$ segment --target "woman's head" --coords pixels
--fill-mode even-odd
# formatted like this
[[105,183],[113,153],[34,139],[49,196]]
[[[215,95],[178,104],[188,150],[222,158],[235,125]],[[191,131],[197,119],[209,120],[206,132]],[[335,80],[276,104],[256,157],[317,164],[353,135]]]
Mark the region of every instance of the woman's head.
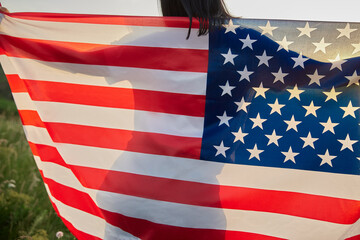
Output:
[[190,18],[190,25],[188,37],[189,37],[193,17],[199,20],[200,24],[199,35],[204,35],[211,29],[216,26],[220,26],[225,19],[232,18],[228,11],[223,1],[224,0],[160,0],[163,16],[186,16]]

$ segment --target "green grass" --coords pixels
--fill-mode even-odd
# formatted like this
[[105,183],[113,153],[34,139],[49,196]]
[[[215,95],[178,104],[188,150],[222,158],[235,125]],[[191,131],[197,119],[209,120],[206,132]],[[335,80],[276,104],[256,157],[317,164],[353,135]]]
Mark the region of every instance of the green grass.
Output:
[[70,233],[52,208],[39,172],[37,168],[24,134],[20,119],[10,93],[10,90],[4,77],[0,72],[0,240],[25,239],[39,240],[52,239],[57,239],[55,235],[58,230],[64,232],[64,237],[60,239],[75,239]]

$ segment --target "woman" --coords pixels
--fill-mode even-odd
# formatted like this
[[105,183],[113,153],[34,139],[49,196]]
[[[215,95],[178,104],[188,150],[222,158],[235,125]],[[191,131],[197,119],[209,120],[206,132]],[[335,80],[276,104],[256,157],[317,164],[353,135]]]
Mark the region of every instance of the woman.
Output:
[[191,32],[192,20],[193,17],[199,20],[200,26],[198,36],[204,35],[208,33],[208,31],[221,26],[224,22],[226,20],[231,18],[231,15],[229,13],[223,0],[160,0],[163,16],[188,16],[190,20],[190,24],[187,38],[189,38],[190,32]]

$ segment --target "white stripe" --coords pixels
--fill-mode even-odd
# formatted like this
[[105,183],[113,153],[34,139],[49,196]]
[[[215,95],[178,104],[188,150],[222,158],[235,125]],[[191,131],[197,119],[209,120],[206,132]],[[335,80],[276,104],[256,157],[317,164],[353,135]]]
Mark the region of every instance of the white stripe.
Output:
[[11,36],[23,38],[60,41],[69,42],[74,42],[98,44],[115,45],[143,46],[154,47],[178,48],[197,49],[208,49],[208,35],[199,37],[195,34],[191,34],[189,39],[186,40],[188,29],[184,28],[151,27],[147,26],[131,26],[121,25],[77,23],[28,20],[5,16],[1,23],[0,34],[5,34]]
[[75,189],[84,192],[86,192],[86,188],[82,185],[74,175],[70,169],[60,165],[49,162],[42,162],[40,157],[36,155],[35,160],[39,169],[39,170],[43,170],[43,173],[44,177],[52,179],[57,182],[64,184],[62,185],[70,186]]
[[[37,111],[40,117],[43,122],[54,122],[65,123],[108,128],[139,131],[142,132],[149,132],[187,137],[201,138],[202,136],[203,118],[180,115],[160,113],[136,110],[122,109],[102,107],[63,103],[50,102],[32,101],[28,93],[14,93],[13,96],[18,109],[19,110],[33,110]],[[147,121],[142,121],[143,119],[147,119]]]
[[[84,232],[90,235],[95,236],[102,239],[121,240],[133,240],[138,239],[130,234],[108,223],[103,219],[93,215],[77,209],[69,206],[65,204],[58,200],[50,194],[48,189],[48,193],[51,200],[56,206],[61,216],[71,223],[77,230]],[[47,188],[49,187],[45,184]]]
[[147,154],[100,148],[68,144],[64,144],[56,143],[56,147],[68,164],[89,167],[118,171],[150,176],[204,183],[228,186],[244,187],[304,193],[318,195],[348,199],[360,200],[360,177],[355,175],[350,175],[288,169],[264,167],[233,164],[228,164],[206,161]]
[[[289,239],[336,239],[347,231],[350,226],[348,225],[337,224],[285,215],[270,213],[250,211],[221,209],[188,205],[154,200],[101,191],[97,191],[90,194],[97,203],[100,208],[110,211],[115,212],[131,217],[148,220],[156,223],[181,227],[194,228],[227,230],[251,232]],[[69,170],[54,163],[43,163],[42,170],[53,180],[63,185],[77,189],[79,187],[73,183],[78,181]]]
[[30,97],[28,93],[14,93],[12,94],[18,110],[35,110],[36,112],[37,108],[36,106]]
[[34,159],[38,169],[41,170],[42,168],[42,162],[39,156],[33,155]]
[[207,207],[203,207],[160,201],[147,199],[114,193],[99,191],[97,195],[98,204],[100,208],[110,211],[114,211],[121,214],[132,217],[146,219],[156,223],[189,228],[214,229],[250,232],[294,240],[299,239],[336,239],[347,231],[350,226],[290,216],[272,213],[239,210],[221,209]]
[[[203,118],[171,114],[160,113],[144,111],[112,108],[80,105],[74,104],[49,102],[33,101],[30,97],[28,93],[12,93],[18,110],[36,110],[43,122],[57,122],[90,126],[109,128],[128,130],[133,130],[143,132],[151,132],[170,135],[201,138],[202,136]],[[147,121],[142,121],[143,119],[147,119]]]
[[41,144],[55,147],[55,145],[46,129],[44,128],[27,125],[24,125],[23,127],[27,140],[36,144]]
[[360,235],[360,218],[357,222],[350,227],[349,226],[349,230],[339,239],[345,239],[359,235]]
[[0,60],[1,66],[3,69],[5,74],[17,74],[18,70],[14,68],[13,64],[10,59],[10,58],[5,55],[0,55]]
[[52,196],[49,188],[47,184],[45,184],[48,194],[51,200],[56,206],[58,208],[59,214],[72,224],[77,230],[84,232],[90,235],[92,235],[96,237],[102,238],[104,234],[104,221],[103,221],[97,217],[87,213],[74,208],[68,206],[60,202]]
[[87,193],[94,201],[96,203],[96,199],[97,191],[92,189],[87,188],[82,185],[70,169],[60,165],[50,162],[42,162],[40,157],[39,156],[35,156],[35,161],[39,169],[43,171],[44,178],[48,178],[52,180],[65,186],[67,186],[79,191]]
[[[66,205],[61,202],[51,195],[51,191],[46,183],[45,184],[48,194],[52,201],[57,207],[60,213],[60,215],[73,224],[75,228],[88,234],[104,239],[109,239],[130,240],[138,239],[130,234],[108,223],[103,219],[93,215],[77,209]],[[45,177],[54,180],[54,175],[56,180],[55,181],[64,185],[69,186],[82,192],[86,192],[84,187],[82,187],[79,181],[75,177],[70,170],[66,168],[53,163],[41,162],[40,157],[35,157],[35,160],[38,166],[39,170],[42,170]]]
[[111,108],[62,103],[46,102],[42,102],[34,101],[41,119],[45,122],[56,122],[82,125],[109,128],[155,133],[180,136],[201,138],[202,136],[203,118],[178,115],[135,110]]
[[[295,192],[326,196],[347,199],[360,200],[360,196],[359,192],[360,186],[360,176],[299,170],[276,168],[229,164],[157,155],[146,154],[108,149],[68,144],[54,143],[63,158],[67,164],[133,173],[143,175],[166,178],[188,181],[220,185],[229,186],[254,188],[272,190]],[[43,144],[52,146],[52,142],[46,130],[47,129],[30,126],[24,126],[29,140],[34,143]]]
[[207,73],[184,72],[146,69],[108,66],[103,66],[66,63],[48,62],[37,60],[19,58],[11,57],[7,60],[6,56],[0,56],[0,61],[11,61],[13,68],[17,68],[17,74],[23,79],[47,81],[88,85],[110,87],[138,89],[156,91],[201,95],[206,95]]

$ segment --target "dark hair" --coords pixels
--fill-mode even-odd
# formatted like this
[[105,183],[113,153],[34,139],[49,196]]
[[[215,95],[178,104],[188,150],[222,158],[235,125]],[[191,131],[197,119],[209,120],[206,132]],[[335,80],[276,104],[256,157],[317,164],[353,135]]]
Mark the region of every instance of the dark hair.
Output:
[[224,0],[160,0],[161,4],[161,9],[164,16],[188,16],[190,20],[189,31],[188,30],[187,40],[189,37],[191,32],[192,22],[193,17],[199,20],[200,25],[199,29],[198,36],[205,35],[210,31],[217,27],[221,27],[225,20],[232,18],[228,11],[223,1]]

